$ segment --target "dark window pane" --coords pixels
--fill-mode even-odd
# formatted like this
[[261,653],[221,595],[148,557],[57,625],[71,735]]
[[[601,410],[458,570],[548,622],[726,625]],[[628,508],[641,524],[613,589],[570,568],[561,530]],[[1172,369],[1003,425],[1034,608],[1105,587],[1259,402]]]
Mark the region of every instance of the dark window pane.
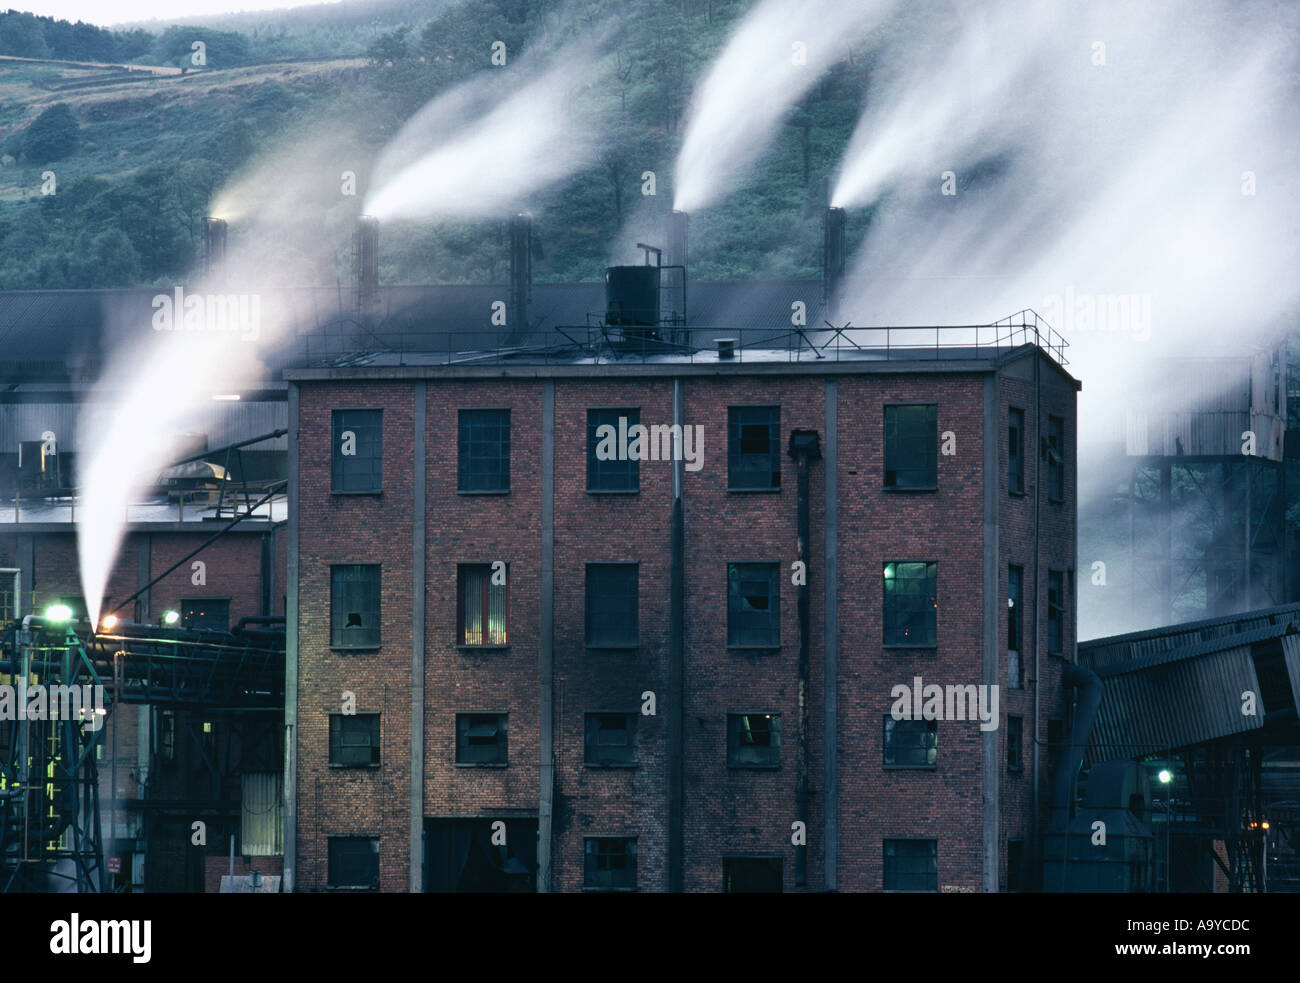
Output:
[[1049,416],[1048,421],[1046,449],[1047,464],[1048,494],[1049,499],[1055,501],[1063,501],[1065,485],[1065,455],[1064,418]]
[[459,418],[459,491],[508,491],[510,483],[509,459],[510,451],[510,412],[507,408],[481,410],[460,410]]
[[508,758],[507,714],[497,714],[457,713],[456,717],[457,737],[457,751],[456,760],[458,764],[507,764]]
[[634,645],[638,644],[638,568],[636,564],[588,564],[586,568],[586,644],[593,647]]
[[618,837],[587,837],[585,841],[585,886],[589,888],[606,889],[631,889],[636,887],[636,838]]
[[1064,601],[1062,587],[1062,574],[1057,571],[1049,571],[1048,578],[1048,652],[1058,654],[1062,652],[1063,642]]
[[491,564],[463,564],[458,566],[458,645],[508,645],[508,567],[494,574]]
[[1009,445],[1009,491],[1016,493],[1024,493],[1024,410],[1017,408],[1010,408],[1008,441]]
[[379,839],[370,837],[328,837],[328,886],[336,888],[344,887],[377,890],[379,885]]
[[736,767],[774,767],[779,765],[781,740],[780,716],[775,714],[728,714],[728,765]]
[[[588,489],[592,491],[635,491],[639,489],[639,460],[618,460],[617,455],[626,454],[630,443],[623,439],[632,426],[640,424],[639,408],[622,409],[588,409]],[[601,438],[601,427],[611,427],[614,438],[612,442]],[[607,454],[612,447],[615,456],[611,458]],[[607,456],[603,461],[597,450]]]
[[725,893],[781,893],[783,889],[782,864],[781,858],[753,858],[723,857],[724,889]]
[[728,644],[732,646],[776,646],[780,644],[779,623],[779,584],[780,568],[778,564],[728,564]]
[[336,492],[379,492],[382,488],[382,410],[334,410],[333,415],[332,473],[332,490]]
[[602,713],[586,714],[586,764],[594,765],[635,764],[637,759],[636,723],[638,715],[633,713]]
[[891,715],[885,715],[884,764],[892,767],[933,768],[937,763],[937,720],[897,720]]
[[885,839],[884,844],[884,889],[888,891],[937,891],[937,841],[932,839]]
[[729,407],[728,448],[729,487],[733,489],[771,489],[780,487],[780,406],[763,406],[759,407]]
[[330,751],[329,764],[334,765],[356,767],[380,764],[379,713],[358,713],[349,715],[341,714],[330,714]]
[[190,599],[181,601],[181,622],[184,627],[194,629],[207,629],[223,631],[229,631],[229,600]]
[[937,404],[885,406],[885,486],[889,488],[929,488],[937,485]]
[[337,648],[377,648],[380,644],[380,566],[376,564],[354,564],[331,566],[331,646]]
[[935,646],[937,637],[937,564],[932,562],[893,562],[884,564],[884,645]]
[[1007,767],[1009,771],[1022,771],[1023,719],[1018,716],[1007,716]]

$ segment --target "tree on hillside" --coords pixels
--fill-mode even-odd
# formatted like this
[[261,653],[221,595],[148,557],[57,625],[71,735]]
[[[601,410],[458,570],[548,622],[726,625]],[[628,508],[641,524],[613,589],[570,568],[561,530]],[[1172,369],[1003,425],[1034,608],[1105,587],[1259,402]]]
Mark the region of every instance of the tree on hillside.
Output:
[[23,140],[23,155],[29,162],[39,164],[55,161],[67,156],[76,148],[79,138],[79,125],[69,106],[65,103],[58,103],[43,111],[27,128]]
[[0,12],[0,54],[31,58],[49,58],[50,51],[47,45],[42,24],[33,14],[13,11]]

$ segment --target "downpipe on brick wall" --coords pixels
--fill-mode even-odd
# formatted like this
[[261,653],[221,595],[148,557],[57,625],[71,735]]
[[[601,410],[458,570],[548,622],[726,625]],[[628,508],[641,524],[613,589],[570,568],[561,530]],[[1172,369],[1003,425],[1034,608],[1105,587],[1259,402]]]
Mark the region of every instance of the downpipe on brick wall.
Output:
[[802,842],[795,846],[795,886],[805,886],[807,882],[807,857],[806,834],[808,822],[809,784],[808,754],[811,620],[810,523],[810,462],[822,459],[818,431],[796,429],[791,432],[788,454],[797,462],[797,557],[804,575],[798,586],[797,602],[798,616],[798,675],[797,686],[798,720],[796,764],[796,817],[804,834]]

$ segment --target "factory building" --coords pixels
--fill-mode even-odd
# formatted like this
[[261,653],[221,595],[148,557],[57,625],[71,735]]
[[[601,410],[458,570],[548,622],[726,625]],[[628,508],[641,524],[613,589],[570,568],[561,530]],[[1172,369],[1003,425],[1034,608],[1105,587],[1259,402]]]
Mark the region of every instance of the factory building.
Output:
[[984,329],[929,329],[924,343],[885,333],[698,332],[684,345],[634,270],[610,270],[603,330],[595,338],[561,330],[548,344],[464,352],[384,353],[287,371],[290,416],[286,723],[293,729],[285,835],[285,888],[297,891],[990,891],[1032,889],[1052,766],[1077,769],[1083,748],[1069,739],[1065,671],[1075,647],[1076,391],[1057,339],[1028,314]]

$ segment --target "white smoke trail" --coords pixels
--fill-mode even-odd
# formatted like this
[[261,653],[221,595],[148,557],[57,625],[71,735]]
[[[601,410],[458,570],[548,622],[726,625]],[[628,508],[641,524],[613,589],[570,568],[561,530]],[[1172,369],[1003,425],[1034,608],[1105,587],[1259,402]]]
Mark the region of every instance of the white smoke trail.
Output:
[[848,55],[848,47],[880,23],[895,5],[893,0],[765,0],[746,15],[696,91],[675,172],[675,209],[692,211],[708,204],[760,156],[783,118],[805,93],[838,61]]

